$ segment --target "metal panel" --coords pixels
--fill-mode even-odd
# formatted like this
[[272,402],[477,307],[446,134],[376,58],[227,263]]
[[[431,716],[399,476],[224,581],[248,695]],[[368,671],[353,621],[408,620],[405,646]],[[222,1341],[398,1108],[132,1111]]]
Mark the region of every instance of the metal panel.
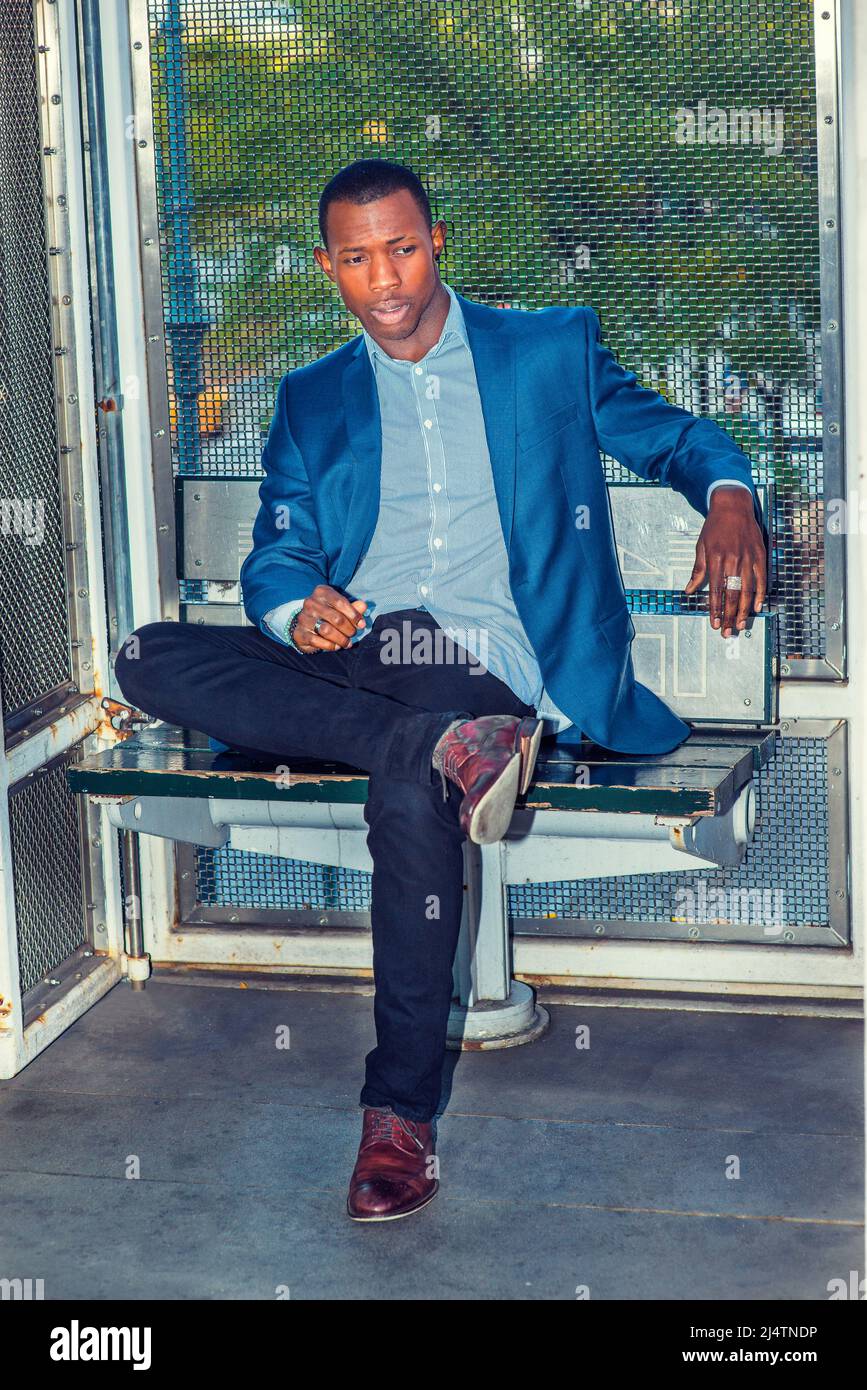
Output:
[[[692,574],[697,541],[705,520],[704,516],[693,508],[682,495],[669,488],[639,486],[622,483],[610,485],[609,493],[617,553],[623,582],[627,590],[681,591]],[[763,484],[757,487],[762,513],[770,529],[773,523],[773,488]],[[775,586],[775,549],[772,542],[768,578],[769,591]]]
[[178,478],[178,575],[189,579],[224,580],[238,581],[243,560],[252,548],[252,528],[259,504],[259,484],[254,480],[238,480]]
[[238,603],[207,602],[198,602],[192,603],[181,602],[181,620],[185,622],[206,623],[233,626],[250,624],[243,608]]
[[776,755],[756,777],[757,815],[755,837],[740,868],[695,870],[688,873],[626,874],[619,878],[543,884],[510,888],[510,906],[515,934],[690,941],[749,941],[767,945],[846,946],[850,940],[846,725],[829,721],[803,721],[784,727]]
[[65,774],[68,759],[64,756],[28,775],[9,791],[9,817],[16,910],[21,993],[28,991],[86,942],[87,931],[83,900],[82,830],[80,823],[82,805],[69,788]]
[[633,610],[632,617],[636,632],[631,648],[636,678],[660,696],[680,716],[689,721],[717,721],[728,723],[745,719],[763,724],[775,721],[777,688],[772,671],[777,616],[763,612],[753,616],[752,625],[733,637],[724,639],[710,625],[706,612],[670,612],[640,613]]
[[4,70],[0,93],[0,474],[0,590],[0,654],[4,724],[8,744],[20,726],[46,715],[78,687],[72,666],[69,603],[75,580],[73,560],[77,539],[64,545],[74,525],[64,514],[71,504],[64,492],[60,460],[74,453],[78,405],[71,368],[72,330],[68,275],[68,224],[65,210],[63,149],[56,41],[38,57],[37,13],[31,0],[13,0],[0,8],[0,45]]
[[[681,590],[692,573],[696,544],[705,519],[679,494],[668,488],[612,484],[609,491],[618,558],[626,590]],[[259,482],[240,478],[206,478],[179,476],[176,481],[178,556],[178,575],[187,580],[238,580],[242,562],[252,548],[252,527],[259,505]],[[773,519],[773,489],[763,484],[757,488],[764,515]],[[769,569],[769,589],[774,585],[773,561]]]
[[282,927],[370,928],[370,873],[295,860],[225,848],[215,850],[179,844],[176,849],[180,895],[180,927],[205,924],[262,926],[272,930]]

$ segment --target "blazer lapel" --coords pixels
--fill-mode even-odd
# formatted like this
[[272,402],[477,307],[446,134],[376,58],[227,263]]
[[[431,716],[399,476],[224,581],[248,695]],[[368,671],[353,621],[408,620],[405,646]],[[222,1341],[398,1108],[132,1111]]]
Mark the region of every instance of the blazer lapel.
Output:
[[378,397],[373,369],[363,337],[359,336],[357,347],[342,375],[342,401],[349,444],[355,459],[352,488],[339,570],[347,570],[338,583],[347,583],[372,539],[379,511],[381,475],[381,426]]
[[463,313],[474,364],[481,404],[497,502],[507,551],[510,547],[514,515],[516,475],[516,357],[515,340],[504,328],[506,318],[488,306],[467,299],[458,292],[457,296]]

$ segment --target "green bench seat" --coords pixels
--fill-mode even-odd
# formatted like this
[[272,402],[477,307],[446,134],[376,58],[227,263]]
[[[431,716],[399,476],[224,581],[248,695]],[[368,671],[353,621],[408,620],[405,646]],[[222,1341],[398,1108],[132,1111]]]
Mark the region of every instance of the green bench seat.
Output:
[[[585,740],[558,743],[543,739],[531,787],[516,805],[521,809],[555,809],[578,812],[644,813],[670,817],[722,816],[730,809],[741,790],[773,755],[774,733],[741,728],[695,731],[685,743],[668,754],[643,756],[613,753]],[[237,753],[212,751],[204,734],[165,725],[142,730],[107,750],[90,755],[67,770],[73,791],[110,799],[146,796],[265,800],[281,802],[364,803],[367,793],[367,772],[337,763],[296,758],[259,763]]]

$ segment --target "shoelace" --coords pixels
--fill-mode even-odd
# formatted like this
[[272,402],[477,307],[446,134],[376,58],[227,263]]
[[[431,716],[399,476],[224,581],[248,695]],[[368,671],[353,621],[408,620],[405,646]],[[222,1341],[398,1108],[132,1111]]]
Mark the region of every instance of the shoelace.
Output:
[[394,1131],[395,1123],[421,1147],[416,1123],[392,1112],[386,1111],[376,1111],[374,1115],[374,1121],[369,1135],[370,1139],[374,1141],[382,1139],[391,1140],[395,1139]]
[[[434,757],[433,764],[441,777],[443,801],[447,801],[448,797],[448,791],[446,777],[442,764],[447,750],[443,750],[439,757]],[[456,720],[451,722],[439,737],[442,739],[446,733],[450,733],[466,721],[462,720]]]

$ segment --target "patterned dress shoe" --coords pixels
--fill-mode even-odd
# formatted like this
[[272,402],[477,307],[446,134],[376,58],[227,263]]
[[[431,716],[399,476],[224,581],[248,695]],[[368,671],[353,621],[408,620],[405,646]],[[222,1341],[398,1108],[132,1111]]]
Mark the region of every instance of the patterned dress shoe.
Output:
[[432,761],[443,779],[443,793],[446,797],[445,778],[451,778],[464,794],[460,810],[460,826],[470,840],[481,845],[499,841],[508,829],[517,795],[524,794],[530,785],[544,724],[540,719],[511,716],[491,715],[454,723],[441,736],[434,750]]
[[347,1212],[355,1221],[382,1221],[398,1219],[421,1209],[436,1195],[440,1184],[433,1173],[436,1167],[431,1123],[416,1122],[397,1115],[388,1109],[365,1108],[364,1112],[362,1136],[349,1189]]

